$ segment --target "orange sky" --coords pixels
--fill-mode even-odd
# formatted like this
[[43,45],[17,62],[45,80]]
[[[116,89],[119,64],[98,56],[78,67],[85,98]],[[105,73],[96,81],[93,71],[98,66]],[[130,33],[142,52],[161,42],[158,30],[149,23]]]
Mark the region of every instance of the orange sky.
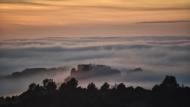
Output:
[[168,35],[171,36],[190,36],[190,31],[188,30],[190,27],[190,0],[0,0],[0,39],[25,38],[34,38],[63,36],[63,37],[67,36],[71,37],[76,36],[113,36],[117,35],[122,36],[132,36],[130,35],[139,36],[153,35],[162,36]]

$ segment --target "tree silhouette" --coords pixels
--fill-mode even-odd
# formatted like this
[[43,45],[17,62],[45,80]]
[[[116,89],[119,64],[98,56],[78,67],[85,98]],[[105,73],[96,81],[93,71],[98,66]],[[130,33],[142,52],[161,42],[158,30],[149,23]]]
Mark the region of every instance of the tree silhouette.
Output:
[[103,91],[108,91],[110,87],[110,85],[106,82],[101,86],[100,90]]
[[72,88],[77,88],[78,84],[78,82],[75,78],[71,78],[67,83],[68,86]]
[[121,83],[117,86],[117,90],[120,91],[124,91],[126,88],[125,84]]
[[177,82],[175,77],[173,76],[166,76],[162,83],[160,85],[161,87],[168,88],[175,88],[179,87],[179,84]]
[[47,79],[43,80],[43,84],[42,86],[38,84],[33,83],[29,85],[28,90],[24,92],[19,96],[5,97],[0,97],[0,107],[92,107],[148,107],[190,107],[190,101],[189,103],[190,95],[190,88],[185,86],[181,87],[178,84],[174,76],[166,76],[162,83],[153,87],[152,90],[147,90],[141,87],[135,87],[137,88],[130,87],[126,87],[125,84],[121,83],[114,88],[110,88],[110,86],[108,83],[104,83],[99,90],[94,83],[90,83],[86,88],[78,87],[78,82],[76,79],[72,78],[65,82],[61,84],[61,85],[57,91],[55,82],[51,79]]
[[44,79],[43,82],[43,87],[47,90],[52,91],[50,90],[55,90],[57,88],[56,83],[52,80],[54,79]]
[[94,83],[90,83],[87,87],[87,91],[92,92],[94,92],[98,90],[95,84]]
[[32,83],[29,85],[29,89],[27,90],[32,91],[34,91],[36,89],[37,85],[38,84]]
[[59,89],[60,90],[71,89],[69,90],[76,89],[78,85],[78,81],[74,78],[72,78],[68,80],[67,79],[66,83],[62,83]]

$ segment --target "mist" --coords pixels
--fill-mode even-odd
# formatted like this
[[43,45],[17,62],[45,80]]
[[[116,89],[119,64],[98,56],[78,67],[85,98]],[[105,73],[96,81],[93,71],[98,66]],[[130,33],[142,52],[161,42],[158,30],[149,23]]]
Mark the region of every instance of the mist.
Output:
[[[94,82],[100,85],[106,81],[114,85],[118,83],[123,82],[127,85],[140,86],[147,88],[151,88],[155,84],[161,81],[165,75],[175,75],[177,78],[180,84],[190,85],[190,78],[189,80],[190,73],[189,69],[190,59],[190,37],[118,37],[82,37],[74,38],[66,37],[31,39],[23,39],[5,40],[0,42],[0,77],[10,75],[14,72],[20,72],[27,68],[47,68],[69,66],[67,67],[71,68],[64,72],[54,75],[48,74],[41,74],[24,78],[10,79],[0,80],[0,86],[4,86],[0,90],[0,95],[10,95],[20,93],[27,89],[28,85],[33,82],[40,83],[43,79],[48,78],[53,78],[58,84],[63,82],[70,74],[70,69],[77,66],[79,64],[101,64],[106,65],[112,67],[121,71],[121,73],[117,75],[112,75],[99,77],[95,76],[91,78],[84,80],[79,81],[80,85],[85,86],[90,82]],[[128,72],[129,69],[133,69],[139,67],[143,68],[143,72]]]

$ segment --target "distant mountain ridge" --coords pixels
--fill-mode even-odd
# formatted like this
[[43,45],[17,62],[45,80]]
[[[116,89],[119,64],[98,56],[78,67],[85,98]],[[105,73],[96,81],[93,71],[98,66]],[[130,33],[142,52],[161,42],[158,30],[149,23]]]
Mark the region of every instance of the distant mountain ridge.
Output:
[[143,70],[143,69],[139,67],[134,69],[123,69],[121,70],[107,65],[103,65],[89,64],[78,64],[76,68],[72,68],[70,72],[71,73],[70,76],[79,80],[82,79],[87,79],[97,77],[111,76],[114,75],[121,74],[121,72],[142,72]]
[[14,72],[11,74],[6,76],[0,77],[0,79],[11,79],[18,78],[27,77],[43,74],[50,75],[54,76],[52,75],[56,75],[56,73],[62,72],[66,72],[64,71],[68,70],[68,67],[64,66],[66,67],[59,67],[55,68],[57,67],[51,68],[28,68],[20,72]]
[[69,70],[70,69],[70,76],[76,78],[80,80],[81,79],[86,79],[95,77],[110,76],[116,74],[120,74],[122,71],[127,72],[141,72],[144,70],[140,67],[139,67],[132,69],[122,69],[122,70],[115,68],[112,67],[107,65],[103,65],[89,64],[79,64],[78,63],[77,68],[73,68],[71,69],[68,67],[65,66],[63,67],[44,68],[28,68],[20,72],[13,72],[12,74],[5,76],[0,77],[0,81],[2,79],[9,79],[20,78],[33,76],[42,74],[51,75],[56,75],[56,73],[64,72]]

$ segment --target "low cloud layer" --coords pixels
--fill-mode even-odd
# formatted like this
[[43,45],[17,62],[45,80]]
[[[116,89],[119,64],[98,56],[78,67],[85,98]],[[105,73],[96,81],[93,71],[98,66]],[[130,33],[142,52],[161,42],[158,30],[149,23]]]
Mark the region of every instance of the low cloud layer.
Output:
[[[12,72],[19,71],[25,68],[30,67],[44,67],[58,65],[70,64],[85,63],[85,62],[90,63],[100,63],[104,62],[110,64],[121,66],[125,67],[125,65],[136,66],[144,66],[149,68],[151,67],[158,66],[167,68],[170,67],[177,72],[182,70],[186,73],[188,69],[183,69],[188,67],[190,62],[189,55],[190,51],[189,44],[190,46],[190,41],[189,37],[153,37],[155,38],[147,37],[116,37],[118,38],[110,37],[93,37],[91,38],[50,38],[34,40],[16,40],[2,41],[0,44],[0,62],[2,62],[0,66],[1,71],[0,73],[1,75],[5,74],[9,74]],[[174,67],[179,66],[176,68]]]
[[[107,65],[111,66],[120,70],[127,69],[132,69],[140,66],[143,70],[143,72],[137,73],[127,73],[123,72],[120,76],[116,75],[112,77],[111,81],[105,77],[100,79],[96,79],[98,78],[82,82],[85,84],[89,83],[89,81],[100,80],[96,83],[101,83],[101,81],[108,81],[113,83],[120,82],[125,82],[129,85],[140,85],[148,87],[151,87],[151,84],[157,83],[161,81],[165,75],[175,75],[180,83],[183,83],[190,86],[190,80],[189,78],[190,74],[189,70],[190,58],[189,59],[190,51],[190,37],[91,37],[87,38],[54,38],[32,39],[22,39],[2,41],[0,44],[0,75],[7,75],[17,71],[21,71],[27,68],[35,68],[65,66],[74,67],[78,64],[84,63],[101,64]],[[63,81],[65,77],[65,73],[64,75],[57,77],[52,77],[58,81]],[[29,83],[22,86],[24,90]],[[16,83],[13,85],[18,86]],[[7,87],[5,84],[3,86]],[[22,79],[19,84],[21,83]]]

